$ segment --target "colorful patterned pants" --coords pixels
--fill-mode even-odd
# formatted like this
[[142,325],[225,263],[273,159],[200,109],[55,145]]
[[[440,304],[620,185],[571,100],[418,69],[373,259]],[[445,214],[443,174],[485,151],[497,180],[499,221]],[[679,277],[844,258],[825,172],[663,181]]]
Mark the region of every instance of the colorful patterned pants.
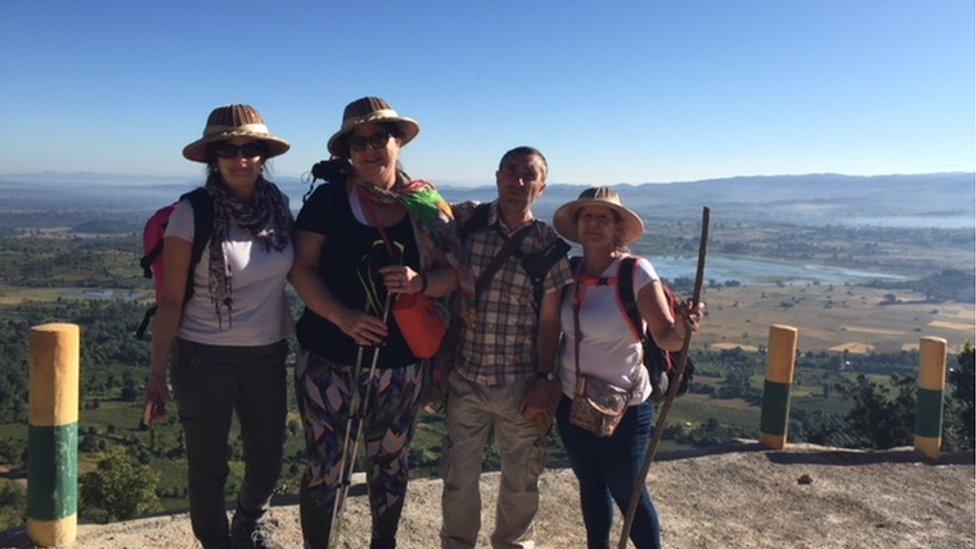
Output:
[[[368,369],[364,367],[360,373],[358,387],[353,387],[354,366],[338,364],[316,354],[303,350],[295,364],[296,390],[305,433],[308,461],[301,489],[301,520],[306,546],[312,547],[325,546],[331,529],[331,515],[340,480],[340,463],[350,406],[361,407],[368,390],[370,394],[368,408],[363,414],[361,430],[351,434],[350,440],[363,433],[367,466],[366,474],[373,525],[371,547],[393,547],[404,500],[408,476],[407,458],[416,418],[425,390],[429,383],[429,368],[419,362],[402,368],[376,370],[372,379],[368,379]],[[350,466],[347,452],[346,467]],[[366,350],[366,359],[372,352]]]

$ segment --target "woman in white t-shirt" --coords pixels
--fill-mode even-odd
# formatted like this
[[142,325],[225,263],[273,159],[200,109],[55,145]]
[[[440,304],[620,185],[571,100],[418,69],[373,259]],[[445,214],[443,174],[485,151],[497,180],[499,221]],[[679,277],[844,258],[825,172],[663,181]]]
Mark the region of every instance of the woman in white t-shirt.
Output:
[[[580,486],[580,498],[589,547],[608,547],[613,515],[613,501],[625,513],[645,459],[653,426],[653,403],[648,400],[652,390],[643,363],[642,347],[627,319],[617,294],[617,272],[622,260],[628,256],[626,246],[640,237],[645,229],[640,217],[622,205],[618,193],[607,187],[596,187],[585,190],[577,200],[561,206],[554,215],[554,227],[565,239],[581,244],[584,252],[576,270],[576,282],[564,292],[561,311],[563,342],[559,364],[559,373],[563,394],[556,413],[557,428]],[[583,375],[598,379],[630,392],[629,406],[613,434],[603,438],[571,423],[570,414],[576,390],[577,370]],[[685,322],[676,321],[671,313],[658,276],[648,259],[638,257],[633,267],[633,292],[642,321],[641,330],[648,330],[659,347],[672,352],[681,348],[686,328]],[[656,508],[646,488],[640,498],[630,538],[638,548],[661,547],[660,526]],[[581,336],[577,346],[574,307],[578,307],[578,325]]]
[[[163,270],[152,339],[153,354],[146,396],[149,420],[163,417],[170,392],[167,382],[168,369],[186,441],[191,524],[195,535],[204,547],[267,546],[261,520],[280,474],[286,411],[285,359],[288,351],[287,338],[294,333],[283,286],[294,257],[291,235],[293,220],[285,194],[263,177],[265,160],[288,151],[289,143],[270,134],[259,112],[249,105],[218,106],[209,116],[202,138],[185,147],[182,154],[189,160],[208,164],[206,185],[178,203],[170,215],[163,240]],[[230,529],[225,514],[224,486],[228,473],[228,436],[234,410],[239,418],[244,449],[245,475]],[[209,228],[209,238],[196,265],[192,263],[194,235]],[[210,227],[195,227],[197,222],[206,220]],[[202,210],[195,217],[194,203]],[[212,216],[202,216],[202,211],[212,211]]]

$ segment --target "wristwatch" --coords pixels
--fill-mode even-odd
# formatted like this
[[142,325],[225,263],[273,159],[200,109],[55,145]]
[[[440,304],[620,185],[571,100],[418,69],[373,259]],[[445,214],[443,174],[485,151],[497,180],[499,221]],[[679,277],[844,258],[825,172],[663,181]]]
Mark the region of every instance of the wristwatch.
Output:
[[538,377],[546,379],[548,381],[555,381],[555,376],[553,371],[549,371],[545,372],[536,372]]

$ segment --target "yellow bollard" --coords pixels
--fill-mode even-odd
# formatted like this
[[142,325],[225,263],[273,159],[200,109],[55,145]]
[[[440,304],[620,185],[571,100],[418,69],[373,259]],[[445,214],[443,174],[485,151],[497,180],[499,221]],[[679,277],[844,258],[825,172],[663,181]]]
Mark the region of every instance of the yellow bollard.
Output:
[[915,449],[931,459],[938,459],[941,454],[941,441],[943,398],[946,381],[947,340],[935,337],[925,337],[920,339],[919,353],[920,359],[914,443]]
[[783,325],[772,325],[770,329],[766,365],[760,428],[761,433],[760,442],[767,447],[778,450],[785,449],[788,426],[790,391],[793,380],[798,333],[796,328]]
[[27,535],[37,544],[43,546],[62,546],[71,544],[76,540],[78,490],[77,467],[79,400],[79,360],[80,328],[73,324],[55,323],[31,327],[29,335],[30,367],[29,395]]

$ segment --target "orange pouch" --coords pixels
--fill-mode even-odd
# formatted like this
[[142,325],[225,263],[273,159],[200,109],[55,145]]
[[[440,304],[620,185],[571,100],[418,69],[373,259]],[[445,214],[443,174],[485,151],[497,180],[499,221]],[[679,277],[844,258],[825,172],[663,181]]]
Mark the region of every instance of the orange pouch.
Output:
[[447,330],[447,326],[431,300],[421,293],[403,294],[395,301],[392,312],[401,332],[411,351],[417,358],[430,358],[436,355],[440,348]]

